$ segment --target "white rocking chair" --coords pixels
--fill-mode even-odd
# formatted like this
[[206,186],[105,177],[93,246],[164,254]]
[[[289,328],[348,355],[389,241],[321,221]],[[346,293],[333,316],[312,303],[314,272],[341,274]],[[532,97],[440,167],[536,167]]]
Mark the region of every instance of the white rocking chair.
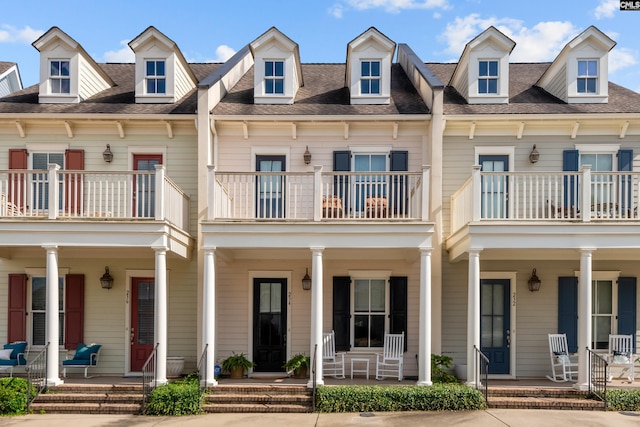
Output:
[[324,376],[333,376],[334,378],[343,379],[345,378],[344,353],[336,353],[335,348],[335,332],[333,331],[329,333],[323,333],[323,350],[322,354],[323,366],[323,372]]
[[[609,335],[609,353],[607,356],[607,361],[610,367],[619,367],[623,368],[620,375],[624,374],[626,370],[630,382],[634,382],[634,369],[635,357],[633,353],[633,335]],[[608,382],[613,379],[613,375],[609,374]]]
[[[578,369],[578,363],[575,359],[575,355],[569,355],[566,334],[548,334],[549,344],[549,348],[552,371],[552,376],[547,376],[547,378],[555,382],[577,381]],[[574,379],[574,375],[577,377]]]
[[398,381],[402,381],[403,375],[404,332],[400,334],[385,334],[384,339],[384,344],[383,353],[377,354],[376,375],[376,380],[381,380],[387,377],[393,376],[398,378]]

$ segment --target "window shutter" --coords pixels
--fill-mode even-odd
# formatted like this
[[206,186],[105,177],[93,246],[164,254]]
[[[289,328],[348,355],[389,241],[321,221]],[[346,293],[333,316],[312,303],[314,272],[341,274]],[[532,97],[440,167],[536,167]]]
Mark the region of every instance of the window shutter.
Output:
[[27,276],[24,274],[9,274],[8,279],[9,287],[8,294],[8,327],[7,338],[8,342],[22,341],[26,341],[26,312],[27,290]]
[[558,277],[558,333],[566,333],[569,352],[577,352],[578,310],[578,279],[575,277]]
[[69,350],[76,349],[79,343],[84,342],[83,332],[84,328],[84,275],[80,274],[68,274],[65,278],[65,305],[64,328],[64,347]]
[[[405,176],[394,176],[392,180],[391,196],[392,200],[393,212],[397,215],[403,215],[405,214],[404,210],[407,205],[407,197],[408,193],[407,184],[407,180]],[[408,151],[390,151],[390,172],[408,171]]]
[[396,334],[404,332],[404,351],[407,352],[407,344],[408,340],[407,335],[407,290],[408,278],[403,276],[401,277],[390,277],[390,296],[389,333]]
[[631,335],[634,337],[633,342],[635,353],[636,337],[635,338],[636,330],[636,277],[618,277],[618,334]]
[[[334,186],[333,195],[341,198],[343,202],[343,206],[346,213],[349,205],[349,177],[344,175],[338,175],[334,177]],[[349,172],[351,165],[351,151],[333,151],[333,170],[337,172]]]
[[[21,174],[9,174],[8,191],[8,201],[12,203],[18,208],[22,209],[24,205],[24,195],[26,194],[25,181],[25,175]],[[28,154],[26,149],[9,149],[9,169],[26,170],[28,166],[27,163]]]
[[336,347],[336,351],[350,351],[350,300],[351,291],[350,293],[351,278],[347,276],[333,276],[333,330],[335,331]]
[[[567,207],[575,206],[577,202],[577,185],[575,177],[568,177],[564,176],[564,206]],[[563,171],[579,171],[579,150],[565,150],[563,153]]]
[[[631,174],[621,176],[621,193],[623,198],[620,204],[621,212],[625,212],[631,208],[632,204],[631,192],[632,188],[631,181]],[[618,151],[618,171],[625,172],[631,172],[633,169],[633,150],[629,149],[622,149]],[[631,212],[629,211],[627,216],[631,217]]]
[[[66,181],[64,181],[65,207],[65,211],[80,216],[82,207],[80,202],[82,191],[82,175],[78,174],[74,174],[72,175],[67,175]],[[79,149],[65,150],[65,169],[74,171],[79,170],[84,170],[84,150]]]

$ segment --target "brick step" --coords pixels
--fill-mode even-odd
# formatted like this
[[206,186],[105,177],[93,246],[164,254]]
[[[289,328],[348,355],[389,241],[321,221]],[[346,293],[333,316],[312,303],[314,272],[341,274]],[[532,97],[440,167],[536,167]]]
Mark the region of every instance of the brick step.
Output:
[[38,395],[36,401],[42,403],[65,402],[87,403],[94,402],[107,402],[111,403],[120,402],[132,402],[141,403],[143,399],[143,395],[130,393],[125,394],[121,393],[112,394],[108,393],[46,393]]
[[133,403],[128,404],[122,403],[47,403],[33,402],[29,409],[34,413],[61,414],[139,414],[141,410],[141,405]]
[[571,398],[586,398],[588,395],[588,391],[566,388],[538,388],[534,387],[518,388],[492,388],[490,385],[488,392],[489,397],[495,396],[510,397],[540,397]]
[[201,405],[204,411],[210,413],[307,413],[312,411],[310,405],[282,404],[274,405],[266,404],[232,403],[216,403],[214,404],[209,403]]
[[209,394],[205,395],[205,402],[210,403],[247,403],[276,404],[274,403],[283,404],[288,403],[311,404],[312,396],[308,395],[280,394],[252,394],[220,393],[215,394]]
[[597,400],[582,398],[566,398],[544,397],[488,397],[488,408],[513,409],[545,409],[568,410],[604,410],[603,403]]
[[49,392],[56,393],[104,393],[108,394],[121,393],[142,393],[142,385],[126,384],[117,385],[107,384],[62,384],[57,386],[52,386],[48,388]]
[[265,394],[269,393],[270,394],[306,394],[311,395],[312,391],[305,386],[287,385],[249,385],[245,386],[239,385],[222,385],[222,384],[215,387],[208,388],[207,391],[214,394],[221,393],[248,394],[258,393]]

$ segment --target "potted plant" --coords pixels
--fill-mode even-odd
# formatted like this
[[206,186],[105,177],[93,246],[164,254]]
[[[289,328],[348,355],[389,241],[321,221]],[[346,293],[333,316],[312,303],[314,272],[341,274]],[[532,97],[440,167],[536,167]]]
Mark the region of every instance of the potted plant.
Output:
[[222,365],[222,370],[228,372],[229,372],[231,379],[240,379],[244,377],[244,371],[254,367],[254,363],[248,360],[244,354],[245,353],[238,353],[232,352],[232,355],[223,360]]
[[293,371],[293,378],[307,378],[308,369],[310,365],[310,357],[303,354],[296,354],[289,359],[283,366],[287,372]]

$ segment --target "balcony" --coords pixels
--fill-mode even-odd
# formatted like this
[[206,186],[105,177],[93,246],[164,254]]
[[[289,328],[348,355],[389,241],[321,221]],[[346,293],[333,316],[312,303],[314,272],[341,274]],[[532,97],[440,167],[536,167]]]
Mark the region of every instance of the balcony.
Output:
[[306,221],[321,222],[354,221],[429,221],[429,168],[424,166],[421,172],[323,172],[322,166],[315,166],[313,172],[221,172],[209,167],[209,220],[238,221]]

